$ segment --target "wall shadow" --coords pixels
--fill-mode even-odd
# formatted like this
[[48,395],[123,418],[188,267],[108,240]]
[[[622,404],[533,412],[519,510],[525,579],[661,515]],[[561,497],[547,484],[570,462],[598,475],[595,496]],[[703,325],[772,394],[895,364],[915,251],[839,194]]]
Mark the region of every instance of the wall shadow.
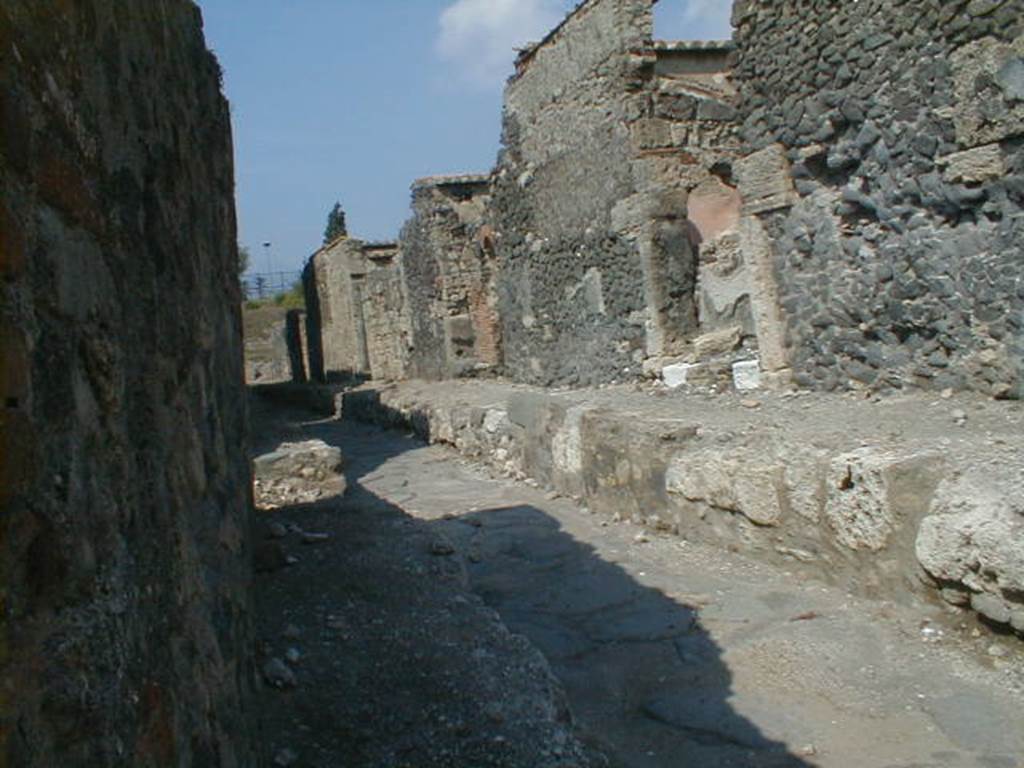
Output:
[[[721,657],[721,650],[701,624],[698,606],[677,602],[657,589],[644,586],[618,566],[601,558],[592,547],[564,532],[556,519],[534,506],[524,505],[484,510],[433,523],[453,541],[458,552],[466,558],[471,588],[496,610],[511,631],[524,635],[542,652],[565,687],[571,708],[586,740],[611,757],[612,765],[649,768],[713,768],[730,766],[788,768],[809,765],[731,707],[732,675]],[[793,726],[783,713],[763,712],[777,730]]]
[[[469,588],[496,612],[511,631],[526,637],[544,655],[565,690],[580,736],[593,749],[608,756],[610,765],[634,768],[809,768],[813,765],[790,752],[785,743],[766,734],[783,735],[792,743],[801,743],[799,724],[770,705],[746,718],[732,707],[732,674],[722,658],[722,650],[701,624],[699,606],[676,601],[657,589],[643,585],[616,564],[603,560],[591,546],[572,537],[544,510],[528,505],[498,507],[427,521],[407,516],[399,507],[365,487],[361,481],[391,459],[425,444],[411,435],[350,421],[320,420],[291,425],[304,439],[317,438],[340,447],[345,455],[349,490],[343,505],[408,519],[415,530],[424,528],[453,545],[453,558],[467,573]],[[287,510],[288,515],[301,514],[303,510]],[[412,478],[410,485],[430,479]]]

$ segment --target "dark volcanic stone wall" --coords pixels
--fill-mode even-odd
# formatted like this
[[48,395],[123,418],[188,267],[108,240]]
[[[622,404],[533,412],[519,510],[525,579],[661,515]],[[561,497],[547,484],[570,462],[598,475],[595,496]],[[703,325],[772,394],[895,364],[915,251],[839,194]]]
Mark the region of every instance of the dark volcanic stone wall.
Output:
[[734,10],[738,51],[735,79],[741,89],[745,139],[753,150],[778,143],[788,158],[797,193],[794,203],[760,215],[769,234],[792,367],[799,385],[832,390],[853,383],[879,388],[975,388],[999,396],[1020,396],[1024,351],[1024,283],[1021,278],[1024,219],[1024,3],[1019,0],[924,0],[908,3],[885,0],[740,0]]
[[0,313],[0,597],[0,765],[79,767],[254,766],[245,711],[250,669],[248,512],[250,480],[247,466],[229,109],[219,90],[219,67],[205,47],[199,10],[188,0],[5,0],[0,5]]
[[650,0],[591,0],[580,7],[540,47],[520,61],[518,74],[506,88],[503,145],[495,182],[492,215],[497,238],[499,308],[506,372],[517,380],[543,384],[587,384],[612,380],[643,357],[646,311],[643,267],[636,239],[626,238],[612,220],[613,207],[636,192],[632,161],[635,154],[628,123],[647,113],[648,97],[641,90],[648,84],[653,63],[631,53],[650,44]]

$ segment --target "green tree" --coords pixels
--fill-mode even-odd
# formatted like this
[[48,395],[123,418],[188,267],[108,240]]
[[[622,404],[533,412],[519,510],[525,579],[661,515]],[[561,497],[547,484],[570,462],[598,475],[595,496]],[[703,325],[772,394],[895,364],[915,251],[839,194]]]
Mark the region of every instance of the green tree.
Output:
[[239,276],[247,271],[250,265],[251,261],[249,249],[245,246],[240,244],[238,246],[238,260],[237,267]]
[[324,244],[326,245],[339,237],[347,235],[347,231],[345,214],[339,203],[336,202],[334,206],[328,214],[326,228],[324,234]]

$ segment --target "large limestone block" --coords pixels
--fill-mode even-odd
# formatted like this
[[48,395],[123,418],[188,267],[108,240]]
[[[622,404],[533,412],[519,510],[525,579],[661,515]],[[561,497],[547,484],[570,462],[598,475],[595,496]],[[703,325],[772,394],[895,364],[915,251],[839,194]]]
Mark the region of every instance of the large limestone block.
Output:
[[787,506],[785,468],[781,463],[742,453],[718,451],[700,451],[681,455],[675,458],[666,471],[666,489],[669,494],[680,496],[691,502],[701,502],[713,507],[741,514],[758,525],[773,526],[780,524]]
[[860,551],[879,551],[886,548],[894,534],[902,528],[905,521],[918,518],[925,513],[934,496],[942,465],[941,457],[932,453],[901,455],[866,447],[836,456],[830,463],[827,481],[828,489],[824,515],[840,544],[850,549]]
[[1024,619],[1024,522],[1024,504],[1019,499],[981,483],[967,480],[945,490],[932,509],[933,513],[923,520],[917,535],[915,549],[918,561],[930,575],[941,582],[962,585],[969,593],[972,607],[993,621],[1007,623]]

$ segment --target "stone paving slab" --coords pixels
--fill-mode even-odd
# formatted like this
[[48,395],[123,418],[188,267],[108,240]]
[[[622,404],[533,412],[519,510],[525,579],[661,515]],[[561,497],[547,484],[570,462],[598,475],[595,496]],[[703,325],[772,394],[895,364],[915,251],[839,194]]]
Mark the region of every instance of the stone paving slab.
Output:
[[[442,446],[426,446],[361,424],[318,425],[315,436],[339,444],[352,459],[349,481],[437,528],[464,562],[470,588],[492,607],[512,631],[526,636],[543,653],[565,688],[583,738],[608,753],[613,765],[644,767],[759,766],[1017,768],[1024,753],[1024,654],[1014,638],[973,638],[969,625],[950,626],[943,611],[857,597],[786,568],[753,561],[743,555],[649,531],[630,522],[604,520],[571,501],[491,473]],[[371,445],[379,458],[362,462],[360,452]],[[993,652],[977,654],[977,641]]]

